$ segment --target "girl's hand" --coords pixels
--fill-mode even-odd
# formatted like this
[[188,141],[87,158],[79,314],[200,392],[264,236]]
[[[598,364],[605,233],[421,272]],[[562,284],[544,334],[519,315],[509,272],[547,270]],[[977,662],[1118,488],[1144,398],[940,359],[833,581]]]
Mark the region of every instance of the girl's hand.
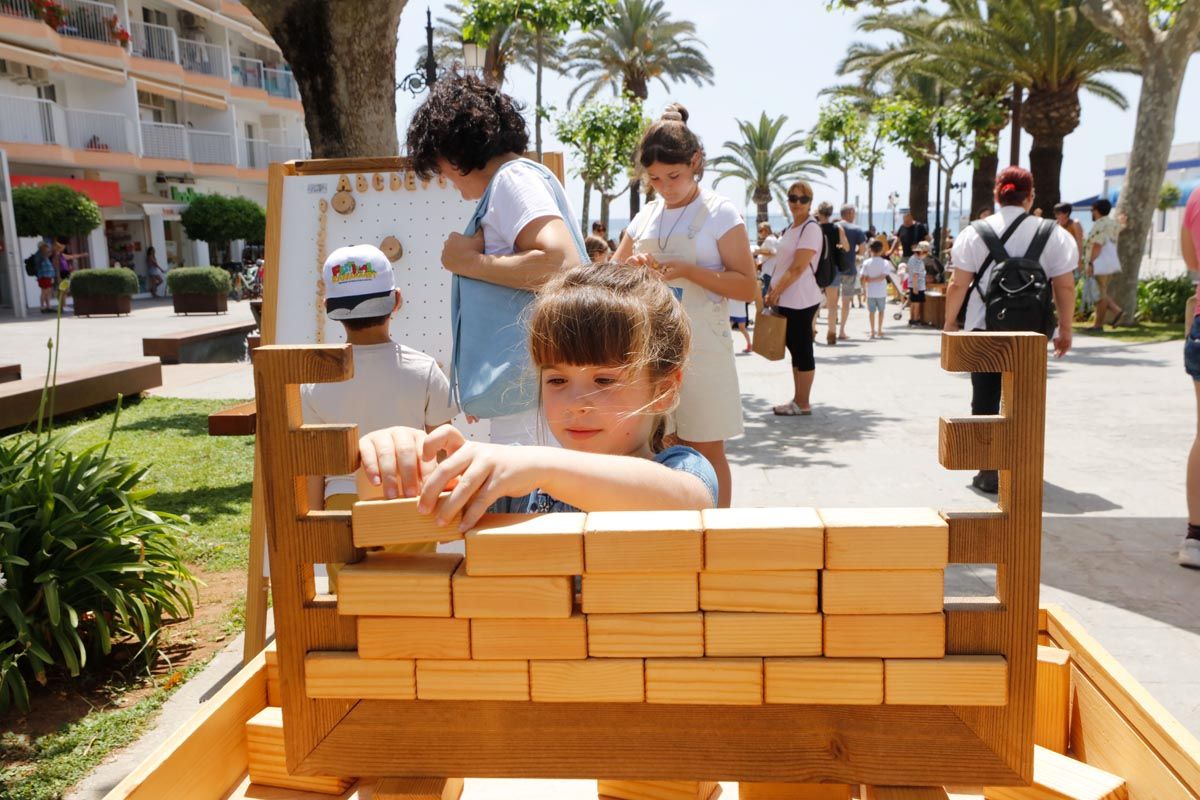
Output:
[[663,267],[652,254],[646,253],[640,253],[631,256],[626,263],[629,265],[646,267],[656,272],[661,274]]
[[693,272],[697,269],[696,265],[687,262],[679,261],[671,261],[661,265],[664,280],[674,280],[691,279]]
[[[426,478],[418,504],[419,513],[435,514],[438,525],[446,525],[461,511],[460,529],[464,532],[474,526],[492,504],[501,497],[526,495],[537,488],[539,474],[546,469],[546,464],[538,464],[538,454],[548,448],[506,446],[466,441],[460,432],[449,426],[443,426],[428,435],[424,443],[424,456],[430,460],[440,449],[449,454]],[[447,497],[439,499],[439,495],[446,489],[451,489]]]
[[478,230],[474,235],[469,237],[453,231],[445,241],[442,254],[442,266],[455,274],[466,274],[471,271],[471,267],[479,261],[484,249],[484,239],[482,230]]
[[421,430],[397,426],[372,432],[360,438],[359,445],[363,471],[372,486],[382,486],[384,495],[388,500],[400,497],[415,497],[420,493],[422,476],[433,471],[435,464],[432,457],[423,462],[423,454],[427,434]]

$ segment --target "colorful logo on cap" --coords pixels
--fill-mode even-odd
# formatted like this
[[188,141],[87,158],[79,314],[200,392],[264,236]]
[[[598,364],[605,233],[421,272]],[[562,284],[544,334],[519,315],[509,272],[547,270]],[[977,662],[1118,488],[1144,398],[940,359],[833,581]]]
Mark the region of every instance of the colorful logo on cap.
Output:
[[378,276],[372,264],[368,262],[357,262],[353,259],[349,259],[341,264],[333,266],[331,272],[331,278],[334,283],[339,284],[354,281],[372,280]]

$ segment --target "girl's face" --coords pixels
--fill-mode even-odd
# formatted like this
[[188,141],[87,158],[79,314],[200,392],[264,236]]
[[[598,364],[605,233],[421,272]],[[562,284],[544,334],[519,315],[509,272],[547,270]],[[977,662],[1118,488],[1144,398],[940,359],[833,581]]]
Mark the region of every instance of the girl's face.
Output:
[[542,406],[551,432],[565,449],[590,453],[650,457],[650,439],[656,415],[669,407],[675,388],[657,397],[646,368],[634,377],[618,366],[594,366],[552,365],[541,369]]
[[682,164],[665,164],[657,161],[646,168],[649,184],[664,200],[669,205],[676,205],[690,200],[697,187],[694,177],[699,157],[697,153],[692,163]]

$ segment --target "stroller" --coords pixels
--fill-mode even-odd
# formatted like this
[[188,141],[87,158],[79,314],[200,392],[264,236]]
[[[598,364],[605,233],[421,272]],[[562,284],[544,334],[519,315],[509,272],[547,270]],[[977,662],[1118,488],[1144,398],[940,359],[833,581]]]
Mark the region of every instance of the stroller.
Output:
[[907,287],[907,276],[901,277],[893,272],[888,274],[888,280],[895,289],[899,300],[899,308],[893,313],[893,319],[898,321],[902,319],[910,303]]

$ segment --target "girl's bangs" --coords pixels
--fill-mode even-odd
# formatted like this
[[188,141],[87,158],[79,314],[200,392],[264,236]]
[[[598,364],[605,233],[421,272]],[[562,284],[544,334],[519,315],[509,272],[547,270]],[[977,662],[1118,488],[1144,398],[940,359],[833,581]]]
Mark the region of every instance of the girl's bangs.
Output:
[[530,321],[530,346],[533,363],[539,370],[557,364],[577,366],[617,366],[634,368],[645,358],[642,333],[645,329],[645,310],[638,308],[632,298],[618,298],[606,291],[600,292],[590,288],[577,287],[539,302]]

